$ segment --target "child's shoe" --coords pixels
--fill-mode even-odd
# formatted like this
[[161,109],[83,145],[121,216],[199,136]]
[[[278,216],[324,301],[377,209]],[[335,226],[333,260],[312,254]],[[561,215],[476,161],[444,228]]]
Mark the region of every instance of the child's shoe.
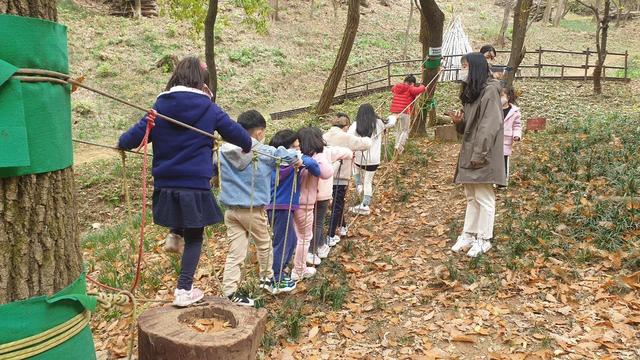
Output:
[[267,290],[272,294],[276,294],[284,292],[289,292],[293,291],[296,287],[297,283],[289,278],[283,277],[280,281],[276,282],[277,281],[272,281],[272,282]]
[[474,257],[474,258],[489,251],[492,247],[490,240],[481,239],[477,239],[474,243],[470,250],[468,251],[467,255],[470,257]]
[[197,288],[192,288],[191,290],[177,289],[174,292],[175,299],[174,297],[173,305],[180,307],[186,307],[195,303],[201,300],[204,296],[204,292]]
[[304,273],[300,274],[297,273],[295,269],[291,272],[291,280],[298,282],[304,279],[312,278],[316,273],[316,269],[313,267],[306,267]]
[[236,291],[236,292],[231,295],[228,296],[228,299],[233,303],[237,305],[243,306],[252,307],[255,305],[255,301],[247,296]]
[[452,246],[451,250],[454,252],[462,251],[466,251],[471,248],[475,240],[475,236],[466,232],[464,233],[458,237],[456,243]]
[[343,226],[338,229],[338,236],[347,236],[348,228],[347,226]]
[[341,240],[339,236],[337,235],[332,236],[334,237],[328,237],[327,239],[327,243],[329,247],[333,247],[337,245]]
[[310,252],[310,253],[307,254],[306,263],[309,265],[316,265],[316,266],[321,264],[321,258],[317,256],[317,255]]
[[166,237],[164,241],[164,249],[166,252],[175,253],[180,253],[184,245],[184,238],[181,236],[177,234],[170,232]]
[[259,288],[264,289],[269,289],[270,286],[273,280],[268,278],[261,278],[259,282]]
[[350,211],[356,214],[363,215],[370,215],[370,209],[368,205],[364,205],[360,204],[358,205],[350,208]]
[[320,259],[324,259],[327,258],[331,249],[331,247],[327,244],[320,246],[317,250],[317,255]]

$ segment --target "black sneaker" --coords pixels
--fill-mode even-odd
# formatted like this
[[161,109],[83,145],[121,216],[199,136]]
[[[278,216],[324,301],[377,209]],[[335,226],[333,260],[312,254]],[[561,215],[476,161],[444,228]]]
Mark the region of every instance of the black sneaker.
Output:
[[267,290],[270,288],[272,283],[273,283],[273,279],[263,278],[259,281],[259,288]]
[[255,303],[255,301],[247,296],[236,292],[233,294],[228,296],[228,299],[233,303],[242,306],[254,307]]

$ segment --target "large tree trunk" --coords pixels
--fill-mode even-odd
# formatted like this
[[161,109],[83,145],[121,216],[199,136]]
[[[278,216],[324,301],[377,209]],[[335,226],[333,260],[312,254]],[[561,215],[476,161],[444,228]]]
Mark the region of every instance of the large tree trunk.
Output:
[[324,114],[328,112],[343,74],[358,30],[360,15],[360,0],[348,0],[348,11],[345,29],[340,47],[337,54],[336,59],[329,76],[326,81],[319,101],[316,110],[316,114]]
[[506,81],[510,87],[513,83],[517,70],[523,59],[526,51],[524,45],[527,27],[527,22],[530,13],[533,0],[517,0],[514,16],[513,35],[510,56],[508,64],[510,71],[507,72]]
[[610,10],[611,0],[604,0],[604,11],[601,17],[599,15],[599,11],[594,11],[599,20],[596,35],[596,45],[598,54],[598,58],[593,72],[594,82],[594,93],[600,95],[602,92],[602,87],[601,78],[603,74],[603,68],[605,63],[607,52],[608,31],[610,19]]
[[215,36],[214,32],[218,9],[218,0],[209,0],[207,15],[205,19],[205,27],[204,31],[205,35],[205,59],[210,76],[208,85],[213,95],[212,100],[215,102],[217,98],[217,72],[215,60]]
[[409,33],[411,26],[413,15],[414,8],[414,4],[413,1],[410,1],[410,8],[409,17],[407,22],[407,26],[405,31],[404,42],[403,50],[402,59],[407,59],[407,54],[409,41]]
[[[77,212],[73,171],[71,167],[62,170],[41,174],[0,179],[0,304],[40,295],[50,295],[64,288],[77,278],[82,270],[82,254],[78,235]],[[0,0],[0,12],[22,16],[41,18],[53,21],[57,21],[56,0]]]
[[565,11],[567,0],[559,0],[558,7],[554,18],[553,25],[555,27],[559,27],[561,21],[565,14]]
[[544,12],[542,21],[543,25],[549,25],[551,18],[553,10],[553,6],[556,1],[557,0],[548,0],[545,7],[545,11]]
[[508,0],[505,4],[503,16],[503,19],[497,42],[500,47],[504,47],[505,43],[505,34],[509,24],[509,21],[511,13],[512,6],[513,4],[511,0]]
[[[420,40],[422,44],[422,58],[434,60],[441,59],[441,55],[433,56],[429,56],[429,48],[435,49],[437,48],[441,49],[443,37],[444,25],[445,16],[434,0],[420,0],[418,7],[420,11],[421,17]],[[440,67],[427,69],[423,66],[423,73],[422,80],[423,84],[428,85],[426,92],[428,97],[426,101],[431,101],[436,91],[437,83],[434,79],[439,75]],[[412,128],[410,136],[424,136],[426,133],[427,119],[423,116],[419,116],[413,121],[417,121]],[[429,123],[434,124],[436,117],[436,111],[433,107],[429,113]]]

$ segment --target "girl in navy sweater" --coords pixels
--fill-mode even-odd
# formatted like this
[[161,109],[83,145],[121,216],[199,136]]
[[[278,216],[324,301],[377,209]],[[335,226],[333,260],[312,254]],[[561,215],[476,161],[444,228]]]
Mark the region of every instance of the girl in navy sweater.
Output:
[[[212,159],[213,139],[180,126],[160,120],[150,132],[149,140],[153,146],[153,156],[152,174],[154,178],[153,207],[153,217],[156,224],[177,230],[184,238],[185,242],[181,265],[181,269],[175,292],[174,305],[182,307],[190,305],[202,299],[204,295],[203,291],[192,286],[201,251],[204,227],[223,221],[223,216],[211,191],[210,183],[213,173],[213,163]],[[245,153],[251,151],[252,140],[248,133],[215,104],[211,100],[211,93],[207,86],[209,75],[205,65],[197,57],[187,57],[178,64],[167,85],[165,91],[158,96],[153,107],[155,111],[212,134],[215,130],[227,141],[242,148]],[[147,123],[147,115],[120,137],[118,147],[122,149],[132,149],[137,147],[143,139]]]

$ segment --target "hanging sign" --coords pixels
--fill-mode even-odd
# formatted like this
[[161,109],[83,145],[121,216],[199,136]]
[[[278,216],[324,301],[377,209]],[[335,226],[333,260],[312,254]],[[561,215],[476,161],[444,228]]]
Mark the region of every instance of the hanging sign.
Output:
[[428,52],[429,57],[441,57],[442,55],[442,47],[429,47]]

